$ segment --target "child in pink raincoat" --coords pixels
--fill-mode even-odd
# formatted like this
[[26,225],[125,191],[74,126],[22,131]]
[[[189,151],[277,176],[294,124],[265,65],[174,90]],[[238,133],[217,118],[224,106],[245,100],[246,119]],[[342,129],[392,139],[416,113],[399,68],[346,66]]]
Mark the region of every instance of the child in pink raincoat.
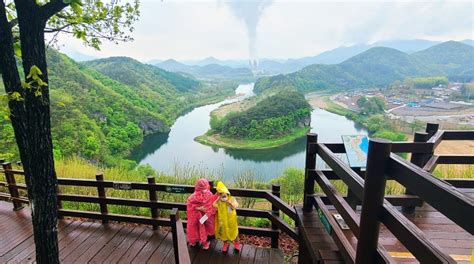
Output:
[[[187,235],[188,241],[191,246],[195,246],[199,242],[202,246],[204,250],[208,250],[210,243],[208,240],[208,236],[214,236],[214,229],[215,209],[213,206],[213,202],[215,201],[216,197],[210,190],[209,182],[205,179],[200,179],[196,182],[194,193],[189,196],[187,200]],[[201,221],[207,218],[203,223]],[[207,217],[203,218],[206,214]]]

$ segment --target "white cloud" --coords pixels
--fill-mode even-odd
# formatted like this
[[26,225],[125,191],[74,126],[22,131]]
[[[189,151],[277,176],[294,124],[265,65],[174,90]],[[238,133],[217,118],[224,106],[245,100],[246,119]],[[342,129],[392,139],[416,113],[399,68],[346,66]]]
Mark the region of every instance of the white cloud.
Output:
[[[433,1],[429,2],[409,1],[388,2],[384,1],[352,1],[340,2],[275,0],[263,13],[257,29],[259,57],[275,57],[282,58],[308,56],[343,45],[359,43],[370,43],[380,40],[421,38],[435,40],[442,40],[474,38],[473,2],[459,1]],[[88,48],[83,47],[80,42],[63,36],[60,41],[68,50],[77,50],[86,54],[104,57],[111,56],[129,56],[145,61],[158,58],[195,59],[211,56],[227,59],[232,58],[244,59],[248,57],[248,39],[245,22],[233,15],[228,6],[216,1],[180,0],[166,0],[162,1],[142,1],[140,20],[133,35],[136,41],[129,43],[122,43],[118,45],[107,43],[103,45],[100,53]]]

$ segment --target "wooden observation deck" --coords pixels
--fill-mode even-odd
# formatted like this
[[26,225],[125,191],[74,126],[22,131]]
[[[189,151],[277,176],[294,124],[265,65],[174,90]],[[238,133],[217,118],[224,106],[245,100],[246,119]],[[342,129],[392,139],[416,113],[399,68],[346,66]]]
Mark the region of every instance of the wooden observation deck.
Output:
[[[271,210],[240,208],[236,211],[239,216],[268,219],[272,227],[260,228],[239,225],[239,233],[267,237],[271,239],[271,248],[266,248],[244,245],[240,253],[223,255],[220,251],[223,243],[213,240],[210,250],[206,251],[187,247],[185,235],[186,221],[180,219],[178,210],[186,211],[185,203],[160,201],[156,193],[184,194],[193,192],[193,186],[155,183],[154,177],[149,177],[147,182],[115,182],[105,180],[103,174],[96,174],[96,180],[63,178],[57,179],[61,191],[70,186],[93,189],[97,195],[81,195],[63,191],[58,194],[59,235],[60,259],[64,263],[284,263],[284,258],[279,246],[279,237],[282,231],[299,244],[298,263],[474,263],[474,177],[461,179],[436,177],[431,174],[438,164],[474,164],[474,155],[435,155],[435,149],[444,140],[474,140],[474,131],[441,131],[436,124],[427,124],[426,133],[415,133],[414,142],[393,142],[375,139],[370,141],[366,170],[351,168],[336,155],[346,151],[343,144],[331,144],[317,143],[317,134],[308,134],[307,141],[303,206],[291,207],[280,199],[280,187],[274,184],[270,190],[229,189],[233,196],[266,200],[271,206]],[[22,206],[29,203],[25,194],[26,186],[16,181],[17,176],[21,177],[24,173],[21,169],[14,169],[10,163],[2,163],[6,182],[0,182],[0,199],[13,203],[0,202],[0,263],[31,263],[35,261],[35,248],[29,209]],[[109,205],[148,208],[149,215],[129,215],[109,213]],[[124,192],[137,191],[148,193],[149,199],[127,199],[107,195],[107,189],[117,189]],[[407,188],[404,195],[385,195],[387,181],[395,181]],[[81,211],[63,207],[64,202],[73,202],[95,204],[98,210]],[[322,171],[315,168],[317,155],[330,167]],[[343,194],[334,187],[334,181],[342,181],[347,188],[347,194]],[[401,158],[398,153],[411,153],[410,161]],[[283,220],[283,215],[295,222],[294,227]],[[162,210],[168,211],[167,218],[160,217]],[[160,230],[160,225],[168,228]]]

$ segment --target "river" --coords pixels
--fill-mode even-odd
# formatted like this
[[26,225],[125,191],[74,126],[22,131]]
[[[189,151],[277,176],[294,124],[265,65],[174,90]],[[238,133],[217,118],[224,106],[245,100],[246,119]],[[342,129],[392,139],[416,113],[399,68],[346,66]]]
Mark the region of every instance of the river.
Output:
[[[304,168],[305,154],[305,137],[285,145],[271,149],[259,150],[232,150],[207,146],[194,141],[194,138],[205,133],[209,128],[210,112],[225,104],[241,100],[253,96],[253,84],[241,84],[236,90],[237,97],[217,103],[199,107],[178,118],[171,128],[170,132],[165,134],[157,134],[146,137],[142,145],[135,149],[130,157],[142,164],[149,164],[157,170],[172,174],[175,170],[176,165],[181,168],[190,169],[196,168],[223,175],[226,180],[231,180],[234,175],[249,171],[253,172],[262,180],[268,180],[280,176],[286,168],[291,167]],[[344,117],[319,109],[313,109],[311,116],[311,132],[318,133],[318,142],[342,142],[341,135],[367,135],[367,130],[358,124]]]

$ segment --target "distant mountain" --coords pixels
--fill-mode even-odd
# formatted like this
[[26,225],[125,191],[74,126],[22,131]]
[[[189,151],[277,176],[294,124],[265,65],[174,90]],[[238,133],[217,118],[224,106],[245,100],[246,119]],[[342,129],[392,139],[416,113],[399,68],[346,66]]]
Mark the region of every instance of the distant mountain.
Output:
[[422,76],[445,75],[455,80],[474,80],[474,47],[459,42],[448,41],[410,55],[406,53],[392,48],[378,47],[372,48],[338,64],[332,65],[317,64],[308,66],[299,71],[288,74],[261,78],[256,82],[254,90],[260,92],[266,89],[293,88],[303,92],[325,89],[352,89],[385,86],[397,80],[402,80],[407,77]]
[[[202,65],[203,66],[193,65],[187,65],[178,61],[170,59],[160,63],[156,64],[156,66],[162,69],[172,72],[177,72],[189,74],[198,78],[246,78],[254,76],[253,75],[249,68],[234,68],[214,63]],[[214,59],[208,59],[207,62],[211,62],[217,60],[213,58]]]
[[78,62],[82,62],[87,61],[98,59],[97,57],[88,55],[74,50],[63,51],[69,57]]
[[[266,58],[260,59],[259,68],[264,75],[272,74],[291,73],[302,69],[307,66],[314,64],[338,64],[356,55],[375,47],[385,47],[395,49],[409,54],[417,52],[441,43],[440,41],[435,41],[419,39],[413,39],[411,40],[392,40],[380,41],[370,44],[358,44],[350,46],[344,46],[323,52],[317,55],[292,59],[278,59]],[[213,64],[235,68],[249,68],[249,64],[247,60],[221,60],[214,57],[208,57],[201,60],[191,60],[178,62],[174,60],[169,60],[164,62],[150,63],[156,65],[164,69],[175,72],[184,72],[191,73],[193,71],[185,66],[203,66]],[[473,46],[474,40],[467,39],[459,42]]]
[[474,40],[472,39],[468,39],[460,41],[465,44],[467,44],[473,46],[474,46]]
[[185,92],[199,88],[200,83],[194,79],[175,73],[166,71],[151,65],[143,64],[136,60],[126,57],[109,57],[111,58],[101,59],[87,62],[84,64],[109,77],[132,87],[141,87],[149,89],[158,89],[169,88],[163,84],[168,84],[178,91],[181,92]]
[[288,59],[287,61],[278,63],[260,63],[260,67],[264,72],[277,74],[280,73],[290,73],[301,69],[309,65],[316,64],[338,64],[356,55],[375,47],[386,47],[396,49],[408,53],[410,53],[418,51],[440,43],[436,41],[422,40],[414,39],[416,40],[398,40],[382,41],[371,44],[361,44],[345,47],[345,46],[336,48],[328,51],[323,52],[315,56],[305,57],[297,59]]

